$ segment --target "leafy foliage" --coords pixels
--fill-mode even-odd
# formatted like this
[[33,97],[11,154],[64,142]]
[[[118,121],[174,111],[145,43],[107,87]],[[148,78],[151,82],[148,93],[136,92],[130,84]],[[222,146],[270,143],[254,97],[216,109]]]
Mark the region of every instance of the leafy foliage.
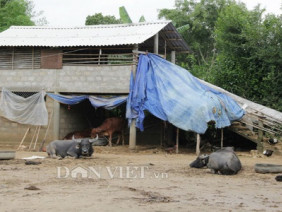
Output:
[[244,5],[236,5],[234,4],[224,9],[217,21],[215,32],[216,43],[218,51],[217,64],[214,77],[215,83],[228,90],[233,90],[233,92],[252,100],[282,111],[282,77],[281,73],[282,67],[281,51],[282,35],[282,19],[273,15],[267,15],[263,21],[262,16],[263,10],[260,10],[258,6],[254,11],[248,11]]
[[103,16],[102,13],[97,13],[91,16],[87,16],[86,18],[85,25],[91,25],[108,24],[120,24],[121,22],[121,20],[115,18],[115,16],[109,16],[111,15]]
[[160,11],[159,18],[165,18],[173,21],[175,25],[192,50],[193,54],[177,56],[177,60],[178,64],[191,71],[191,73],[205,80],[215,84],[238,95],[273,108],[282,111],[282,53],[281,49],[282,41],[282,16],[267,15],[263,18],[263,10],[258,6],[250,12],[243,3],[238,3],[233,0],[175,0],[175,9],[164,9]]
[[[194,58],[193,62],[198,65],[204,64],[208,62],[207,60],[211,59],[214,53],[214,40],[213,33],[215,24],[219,13],[222,9],[229,1],[221,0],[202,0],[198,2],[194,0],[176,0],[175,9],[165,9],[161,10],[159,14],[159,18],[165,18],[169,20],[172,20],[175,26],[180,29],[180,33],[193,50]],[[192,63],[187,63],[188,68],[191,68]]]
[[119,8],[119,12],[121,21],[123,23],[132,23],[132,21],[129,15],[128,15],[127,11],[124,6],[123,6]]
[[0,31],[3,31],[9,28],[10,26],[15,25],[34,25],[34,23],[31,19],[32,17],[30,5],[31,5],[29,1],[23,0],[0,0]]
[[146,22],[145,17],[142,15],[139,20],[139,22]]

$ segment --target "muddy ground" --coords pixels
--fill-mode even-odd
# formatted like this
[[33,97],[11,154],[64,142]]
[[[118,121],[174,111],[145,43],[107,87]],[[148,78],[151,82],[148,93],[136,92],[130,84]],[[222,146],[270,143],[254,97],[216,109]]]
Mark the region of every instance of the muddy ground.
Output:
[[282,164],[282,156],[260,157],[255,157],[247,152],[237,152],[244,168],[235,176],[214,175],[207,169],[194,169],[189,167],[189,163],[195,159],[195,153],[180,152],[181,154],[171,154],[159,149],[142,147],[136,152],[130,152],[127,147],[96,147],[92,157],[79,159],[68,158],[61,160],[47,158],[34,160],[42,163],[38,165],[25,165],[25,160],[20,158],[32,156],[46,156],[46,153],[38,152],[16,152],[16,160],[0,160],[0,204],[1,212],[6,211],[117,211],[230,211],[282,211],[282,182],[275,181],[276,174],[259,174],[254,172],[254,164],[259,163]]

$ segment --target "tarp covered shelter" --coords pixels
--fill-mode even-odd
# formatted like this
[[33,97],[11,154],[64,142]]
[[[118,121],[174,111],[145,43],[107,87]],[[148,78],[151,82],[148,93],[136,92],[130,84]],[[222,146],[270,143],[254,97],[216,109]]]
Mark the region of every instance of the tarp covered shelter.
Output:
[[[77,104],[87,99],[89,100],[92,106],[96,108],[103,107],[106,109],[112,109],[127,101],[127,107],[126,116],[129,120],[136,119],[136,127],[143,131],[143,121],[145,117],[144,111],[146,110],[162,120],[168,121],[179,128],[188,131],[193,131],[201,134],[206,132],[208,122],[214,121],[217,128],[223,128],[231,125],[231,122],[242,118],[244,114],[244,110],[230,97],[202,83],[186,70],[156,55],[150,54],[140,54],[135,80],[131,75],[130,90],[130,95],[107,97],[103,97],[87,95],[73,95],[69,96],[57,94],[47,93],[48,96],[61,103],[70,105]],[[47,111],[44,104],[44,111],[45,123],[38,123],[42,125],[47,124]],[[10,99],[3,102],[4,95],[2,95],[2,102],[8,103],[13,101]],[[21,99],[20,103],[22,106],[23,102]],[[25,106],[30,110],[33,108]],[[28,102],[29,98],[24,100]],[[37,116],[41,115],[36,112]]]
[[127,113],[126,115],[129,120],[136,119],[136,126],[143,131],[144,110],[147,110],[155,116],[165,121],[168,121],[180,129],[192,131],[202,134],[207,130],[207,122],[214,121],[217,128],[223,128],[231,125],[231,122],[239,119],[243,117],[244,111],[232,98],[203,84],[196,78],[186,70],[156,55],[150,54],[140,54],[135,80],[131,79],[130,92],[127,104]]

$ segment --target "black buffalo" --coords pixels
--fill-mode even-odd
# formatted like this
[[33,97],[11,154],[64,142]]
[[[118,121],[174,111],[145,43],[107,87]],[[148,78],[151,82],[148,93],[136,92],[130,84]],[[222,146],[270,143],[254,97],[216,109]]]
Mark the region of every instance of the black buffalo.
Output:
[[276,181],[278,181],[282,182],[282,175],[277,175],[275,178]]
[[93,154],[94,150],[93,151],[92,143],[99,139],[96,137],[95,139],[91,139],[87,138],[74,140],[56,140],[52,142],[47,146],[47,150],[46,151],[50,157],[55,158],[58,156],[62,158],[69,156],[73,157],[78,158],[81,156],[85,156],[89,157]]
[[190,167],[199,168],[206,166],[215,174],[232,175],[236,174],[240,171],[242,167],[241,163],[239,159],[231,147],[226,147],[210,154],[211,155],[201,156],[199,157],[194,161],[190,164]]
[[191,163],[190,162],[190,167],[195,168],[202,168],[206,166],[207,166],[209,159],[209,155],[202,155],[198,157],[197,156],[196,160]]

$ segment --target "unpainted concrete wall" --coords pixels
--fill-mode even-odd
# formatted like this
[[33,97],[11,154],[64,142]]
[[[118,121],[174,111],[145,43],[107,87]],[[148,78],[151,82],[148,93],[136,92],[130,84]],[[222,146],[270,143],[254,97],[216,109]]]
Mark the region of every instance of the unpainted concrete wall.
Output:
[[63,66],[63,69],[41,69],[29,70],[25,69],[21,70],[0,70],[0,88],[3,87],[16,91],[37,91],[40,89],[44,89],[49,92],[62,92],[85,93],[129,93],[129,87],[130,77],[132,66]]

